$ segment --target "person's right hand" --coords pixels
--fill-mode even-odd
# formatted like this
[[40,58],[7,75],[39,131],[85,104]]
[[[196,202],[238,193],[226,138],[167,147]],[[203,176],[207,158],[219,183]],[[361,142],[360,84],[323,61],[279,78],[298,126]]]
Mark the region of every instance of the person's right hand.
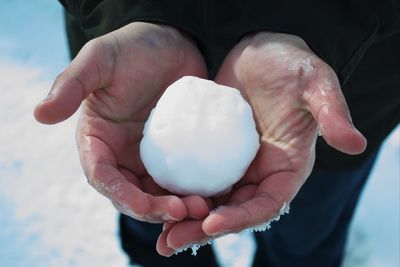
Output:
[[184,75],[203,77],[207,74],[201,54],[192,42],[175,29],[165,26],[135,22],[120,29],[88,42],[68,67],[56,80],[48,97],[36,107],[35,116],[38,121],[47,124],[54,124],[66,119],[74,113],[83,101],[82,111],[77,130],[77,140],[82,166],[90,184],[101,193],[110,199],[121,212],[139,220],[150,222],[178,221],[190,215],[195,218],[203,218],[208,215],[209,209],[203,198],[193,196],[181,198],[171,194],[154,183],[152,179],[147,173],[140,158],[139,146],[145,121],[165,89],[172,83]]

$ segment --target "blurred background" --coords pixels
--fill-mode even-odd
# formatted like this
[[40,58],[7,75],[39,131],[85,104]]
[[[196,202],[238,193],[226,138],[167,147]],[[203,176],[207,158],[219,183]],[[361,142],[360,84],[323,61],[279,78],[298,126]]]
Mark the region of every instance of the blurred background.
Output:
[[[119,267],[127,266],[127,261],[120,249],[117,237],[117,214],[111,204],[88,185],[81,170],[74,140],[74,133],[77,116],[55,126],[41,125],[33,120],[32,111],[36,103],[45,97],[55,77],[69,62],[63,23],[62,7],[57,1],[45,0],[27,1],[20,0],[12,1],[0,0],[0,205],[0,267],[20,267],[76,266]],[[400,177],[400,131],[398,127],[386,141],[363,195],[351,228],[344,267],[400,267],[399,251]],[[223,265],[231,267],[248,267],[255,249],[253,241],[248,232],[240,235],[230,235],[216,241],[214,247]]]

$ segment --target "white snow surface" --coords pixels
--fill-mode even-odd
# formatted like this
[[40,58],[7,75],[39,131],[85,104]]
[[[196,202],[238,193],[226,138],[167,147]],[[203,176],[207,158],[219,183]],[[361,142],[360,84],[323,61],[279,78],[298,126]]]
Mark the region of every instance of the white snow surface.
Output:
[[[32,113],[35,104],[45,97],[51,85],[51,81],[43,79],[41,70],[7,62],[0,58],[0,73],[1,79],[0,90],[2,94],[0,101],[0,212],[0,266],[39,266],[50,267],[54,266],[65,267],[96,266],[101,267],[116,266],[127,266],[126,259],[120,250],[116,236],[117,228],[116,211],[109,201],[88,185],[79,162],[75,141],[76,116],[61,124],[50,126],[40,124],[34,120]],[[9,214],[5,213],[3,206],[10,208]]]
[[196,194],[203,196],[210,196],[225,192],[242,177],[258,151],[259,145],[259,136],[256,129],[250,105],[246,102],[237,89],[217,84],[212,81],[190,76],[185,76],[168,87],[151,113],[143,132],[144,136],[140,144],[141,158],[148,172],[159,185],[174,193],[185,195]]

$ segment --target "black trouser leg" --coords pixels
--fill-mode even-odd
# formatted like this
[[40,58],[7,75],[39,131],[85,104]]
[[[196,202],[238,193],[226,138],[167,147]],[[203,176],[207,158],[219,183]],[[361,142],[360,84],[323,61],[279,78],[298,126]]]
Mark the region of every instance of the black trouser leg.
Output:
[[253,267],[335,267],[340,266],[343,258],[348,230],[359,196],[375,160],[375,155],[361,167],[355,170],[335,172],[315,169],[292,203],[290,214],[282,217],[280,221],[272,224],[272,228],[265,232],[255,234],[258,247]]
[[196,256],[191,255],[191,249],[170,257],[163,257],[158,254],[155,247],[158,236],[162,229],[162,224],[151,224],[135,220],[125,215],[120,215],[120,235],[122,248],[128,254],[131,264],[139,264],[145,267],[193,267],[217,267],[218,265],[212,249],[209,245],[200,248]]

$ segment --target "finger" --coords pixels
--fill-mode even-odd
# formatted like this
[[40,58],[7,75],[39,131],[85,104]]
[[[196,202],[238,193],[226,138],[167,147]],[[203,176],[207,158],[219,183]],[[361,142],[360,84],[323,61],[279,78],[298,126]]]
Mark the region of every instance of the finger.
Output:
[[[203,219],[209,214],[210,210],[210,199],[205,199],[199,196],[193,195],[191,196],[186,196],[181,198],[181,199],[186,207],[187,213],[187,218],[198,219]],[[142,184],[142,190],[154,196],[159,196],[163,195],[170,194],[169,192],[158,185],[154,181],[150,176],[146,176],[140,179]],[[135,180],[131,178],[130,180]]]
[[92,182],[93,187],[111,200],[114,206],[122,213],[135,219],[152,223],[158,223],[178,221],[182,220],[186,215],[184,212],[184,207],[176,196],[170,196],[154,197],[148,194],[146,194],[128,182],[127,182],[122,178],[117,178],[108,183],[100,181]]
[[210,210],[207,201],[203,198],[199,196],[194,195],[192,196],[183,197],[182,200],[184,202],[189,217],[195,219],[203,219],[209,214]]
[[90,184],[102,194],[113,201],[114,205],[123,213],[133,218],[144,221],[151,222],[178,221],[186,217],[187,214],[185,204],[176,196],[171,195],[167,196],[153,196],[144,192],[134,184],[128,181],[124,175],[118,170],[112,152],[102,141],[93,136],[84,136],[82,140],[81,145],[79,149],[83,168]]
[[49,124],[53,124],[64,120],[71,116],[79,107],[81,102],[92,92],[103,87],[109,82],[112,72],[114,59],[112,49],[103,49],[106,47],[100,38],[88,42],[81,50],[74,60],[70,64],[56,79],[46,99],[39,103],[35,109],[34,114],[37,120],[42,123]]
[[167,231],[172,228],[172,226],[176,223],[167,222],[166,221],[163,225],[162,231]]
[[168,234],[166,239],[167,247],[175,251],[179,251],[183,249],[187,248],[195,244],[206,244],[211,238],[205,234],[202,229],[202,220],[194,220],[192,221],[184,221],[177,223],[170,229],[169,228]]
[[167,238],[169,233],[169,229],[165,229],[167,230],[163,230],[163,231],[158,238],[156,246],[156,249],[159,254],[166,257],[169,257],[173,255],[175,251],[174,249],[168,247],[167,242]]
[[252,198],[240,203],[238,203],[234,206],[223,206],[218,208],[205,219],[202,226],[203,231],[208,235],[212,236],[230,233],[236,233],[248,228],[264,224],[282,213],[282,209],[285,205],[285,203],[289,203],[301,186],[303,182],[296,178],[295,173],[282,172],[273,175],[264,180],[260,185],[259,188]]
[[329,145],[342,152],[349,154],[358,154],[363,152],[366,147],[366,140],[362,134],[355,128],[352,122],[349,110],[337,79],[332,70],[328,69],[326,70],[322,69],[317,75],[319,76],[310,82],[304,93],[304,97],[309,106],[310,111],[314,117],[318,124],[320,133],[325,140]]

